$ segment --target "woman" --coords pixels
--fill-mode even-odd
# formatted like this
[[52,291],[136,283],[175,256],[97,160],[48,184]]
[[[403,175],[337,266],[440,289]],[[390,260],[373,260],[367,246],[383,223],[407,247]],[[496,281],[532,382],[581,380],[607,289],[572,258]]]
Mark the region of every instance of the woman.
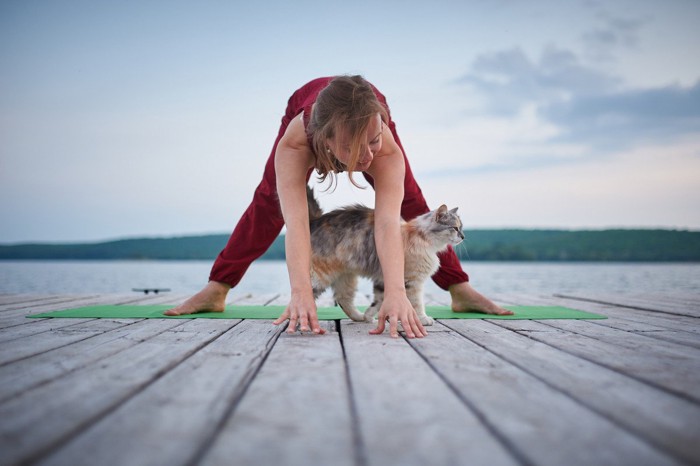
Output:
[[[291,299],[285,311],[274,323],[279,324],[289,319],[288,333],[294,333],[299,325],[300,330],[321,334],[325,331],[319,326],[310,277],[310,237],[306,185],[314,169],[324,180],[346,170],[354,185],[353,173],[360,172],[375,190],[375,240],[384,278],[384,300],[378,316],[378,326],[369,333],[382,334],[388,319],[391,337],[397,337],[399,321],[409,338],[426,336],[426,332],[406,296],[403,274],[404,270],[400,218],[409,219],[430,210],[411,172],[383,95],[360,75],[315,79],[295,92],[289,100],[279,133],[266,165],[262,181],[255,191],[253,201],[235,228],[227,245],[215,261],[207,287],[177,307],[168,311],[165,315],[179,315],[205,311],[223,311],[227,292],[239,282],[249,265],[267,250],[286,223],[286,257],[291,289]],[[441,267],[433,278],[440,287],[449,291],[452,298],[452,309],[457,312],[473,311],[494,314],[511,314],[472,289],[452,248],[440,255]]]

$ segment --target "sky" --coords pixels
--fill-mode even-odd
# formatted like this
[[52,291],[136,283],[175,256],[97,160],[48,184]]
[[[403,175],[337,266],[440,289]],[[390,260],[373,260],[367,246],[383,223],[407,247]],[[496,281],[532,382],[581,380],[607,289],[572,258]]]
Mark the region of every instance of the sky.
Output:
[[[135,237],[161,237],[230,232],[252,199],[291,93],[314,77],[361,73],[385,94],[411,167],[430,206],[458,207],[466,230],[484,228],[559,228],[572,229],[647,228],[700,229],[700,27],[700,2],[695,0],[537,1],[309,1],[279,2],[197,1],[7,1],[0,3],[0,243],[96,241]],[[373,190],[352,188],[342,175],[334,193],[317,191],[324,209],[357,202],[373,205]]]

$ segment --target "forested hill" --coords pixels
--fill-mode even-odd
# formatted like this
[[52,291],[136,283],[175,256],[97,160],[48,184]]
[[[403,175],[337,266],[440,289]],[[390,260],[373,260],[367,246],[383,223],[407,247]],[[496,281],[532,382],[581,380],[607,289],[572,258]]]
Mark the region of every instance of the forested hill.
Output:
[[[509,261],[662,261],[685,262],[700,261],[700,232],[676,230],[512,230],[466,230],[466,242],[456,248],[461,260]],[[28,244],[0,245],[0,259],[21,259],[136,260],[189,260],[194,259],[213,260],[226,243],[229,235],[207,235],[182,237],[127,239],[107,242],[76,244]],[[284,259],[284,237],[279,237],[262,259]]]
[[467,233],[466,246],[458,246],[459,259],[484,260],[524,260],[547,261],[664,261],[683,262],[700,261],[700,232],[671,230],[582,230],[578,231],[560,230],[475,230]]

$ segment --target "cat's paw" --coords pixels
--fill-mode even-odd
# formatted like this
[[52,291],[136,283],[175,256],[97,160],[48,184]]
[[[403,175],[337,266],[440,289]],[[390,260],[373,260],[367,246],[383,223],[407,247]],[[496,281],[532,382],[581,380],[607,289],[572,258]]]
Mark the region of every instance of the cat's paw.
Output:
[[425,315],[421,316],[419,316],[420,322],[425,326],[431,326],[434,324],[434,320],[432,317]]
[[365,310],[364,315],[364,321],[370,323],[371,323],[375,322],[377,314],[378,314],[379,308],[376,303],[374,303],[371,305]]
[[356,322],[363,322],[367,321],[364,319],[366,319],[365,315],[359,312],[356,311],[352,313],[347,316],[352,320]]
[[364,313],[364,321],[370,323],[371,323],[375,322],[378,311],[379,310],[374,307],[369,307]]

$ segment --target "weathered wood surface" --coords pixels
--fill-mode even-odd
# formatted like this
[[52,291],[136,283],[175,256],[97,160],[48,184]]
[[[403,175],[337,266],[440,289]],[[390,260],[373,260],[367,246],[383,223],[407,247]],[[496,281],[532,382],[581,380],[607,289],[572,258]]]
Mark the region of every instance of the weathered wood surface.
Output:
[[[425,339],[410,339],[367,335],[371,325],[348,322],[325,322],[326,336],[289,335],[265,320],[27,319],[28,314],[95,304],[167,303],[180,301],[181,295],[128,295],[114,296],[54,296],[0,295],[0,464],[103,465],[255,464],[300,465],[522,464],[526,465],[597,464],[645,465],[700,464],[700,296],[496,296],[499,303],[560,305],[606,314],[608,320],[568,321],[441,320]],[[287,298],[274,293],[264,296],[240,296],[233,293],[229,302],[267,305],[284,304]],[[428,296],[428,303],[444,303],[447,296]]]

